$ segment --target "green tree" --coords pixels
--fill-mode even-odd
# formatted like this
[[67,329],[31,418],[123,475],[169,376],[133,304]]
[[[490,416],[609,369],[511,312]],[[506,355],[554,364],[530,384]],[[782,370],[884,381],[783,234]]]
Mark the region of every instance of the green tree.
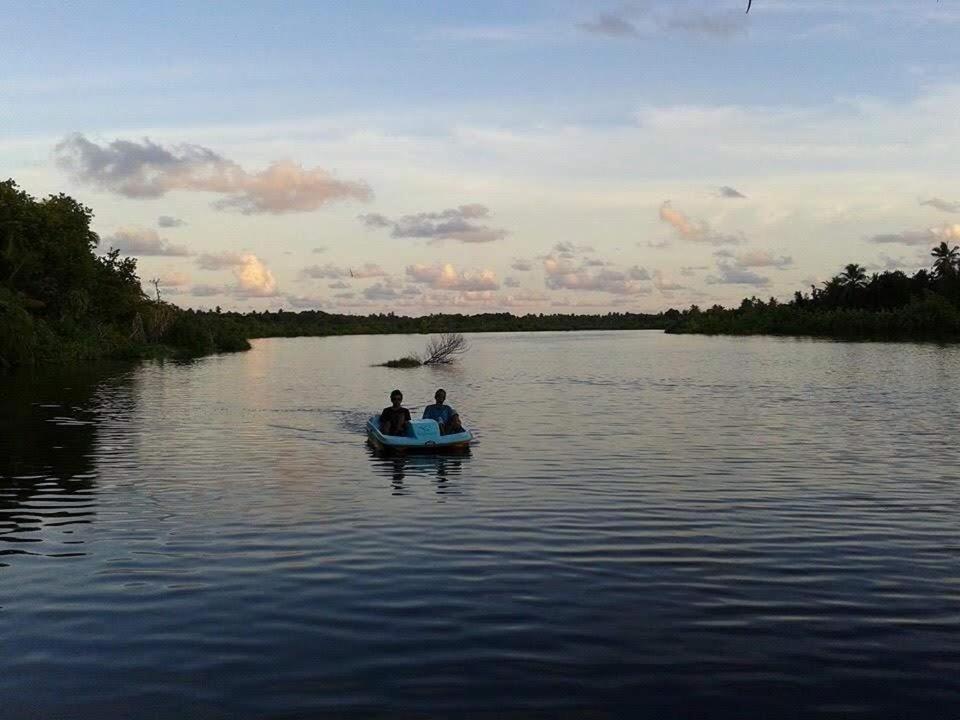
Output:
[[935,258],[932,268],[934,277],[938,279],[952,278],[956,276],[958,271],[958,264],[960,264],[960,246],[955,246],[951,248],[944,240],[939,245],[933,248],[930,255]]

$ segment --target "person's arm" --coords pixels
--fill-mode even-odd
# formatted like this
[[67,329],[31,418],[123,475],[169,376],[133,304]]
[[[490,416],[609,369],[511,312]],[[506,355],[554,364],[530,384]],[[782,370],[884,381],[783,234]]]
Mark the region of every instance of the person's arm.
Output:
[[402,429],[405,431],[408,425],[411,421],[411,415],[408,409],[404,408],[404,418],[402,426]]
[[379,421],[379,429],[383,432],[385,431],[385,427],[387,423],[387,415],[388,409],[384,409],[381,413]]

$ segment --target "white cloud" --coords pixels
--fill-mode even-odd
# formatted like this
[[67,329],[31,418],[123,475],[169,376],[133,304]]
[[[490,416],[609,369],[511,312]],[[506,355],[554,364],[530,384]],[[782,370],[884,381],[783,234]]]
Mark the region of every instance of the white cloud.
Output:
[[406,274],[412,282],[425,284],[434,289],[469,291],[482,291],[497,290],[500,286],[493,271],[488,269],[472,272],[458,272],[451,263],[429,266],[421,264],[411,265],[406,268]]
[[247,253],[241,256],[241,263],[233,268],[233,272],[238,284],[239,295],[249,297],[272,297],[277,295],[277,283],[272,273],[263,261],[254,254]]

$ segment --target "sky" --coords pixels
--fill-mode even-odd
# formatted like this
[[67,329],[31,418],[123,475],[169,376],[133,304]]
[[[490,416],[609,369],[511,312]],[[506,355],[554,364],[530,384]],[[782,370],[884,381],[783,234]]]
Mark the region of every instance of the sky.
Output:
[[135,256],[146,288],[183,307],[420,314],[440,312],[654,312],[673,307],[731,305],[748,296],[788,298],[857,261],[873,272],[928,266],[931,246],[960,239],[960,60],[953,48],[960,23],[960,0],[754,0],[749,15],[742,0],[655,0],[617,3],[557,0],[232,3],[0,2],[0,174],[35,196],[64,192],[93,208],[101,253],[113,247]]

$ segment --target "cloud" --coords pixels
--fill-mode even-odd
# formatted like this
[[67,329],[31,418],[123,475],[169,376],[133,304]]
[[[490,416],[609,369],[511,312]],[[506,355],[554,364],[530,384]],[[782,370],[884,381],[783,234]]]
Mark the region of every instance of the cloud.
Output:
[[721,186],[718,190],[719,196],[726,199],[746,199],[746,196],[734,188],[729,186]]
[[176,217],[165,215],[160,215],[158,219],[157,223],[160,228],[171,228],[183,226],[187,224],[184,220]]
[[190,283],[190,277],[185,273],[177,271],[170,271],[164,273],[159,276],[159,282],[161,286],[169,288],[174,287],[184,287]]
[[322,266],[314,264],[303,268],[300,272],[300,276],[304,278],[323,279],[336,279],[349,277],[359,279],[365,279],[379,277],[385,277],[389,274],[378,265],[373,263],[367,263],[354,267],[341,267],[328,263]]
[[[647,247],[653,249],[663,249],[667,248],[671,246],[671,242],[665,239],[660,241],[648,241],[646,244]],[[640,242],[636,244],[640,247]]]
[[310,251],[314,254],[321,254],[326,252],[327,248],[324,246],[317,246],[319,247],[315,247]]
[[196,297],[208,297],[218,295],[225,294],[226,290],[223,286],[215,286],[207,284],[199,284],[193,286],[191,289],[190,294]]
[[146,228],[122,228],[104,239],[106,244],[126,254],[140,256],[187,256],[191,254],[185,246],[171,244],[165,239],[161,238],[155,230]]
[[711,275],[706,278],[707,284],[738,284],[762,287],[767,286],[770,281],[768,277],[762,276],[749,270],[743,269],[727,263],[718,263],[717,270],[719,275]]
[[391,238],[424,238],[434,242],[453,240],[465,243],[485,243],[503,239],[509,234],[506,229],[494,228],[473,221],[490,217],[490,211],[486,206],[479,204],[470,204],[435,212],[427,212],[402,216],[396,219],[391,219],[379,213],[363,214],[358,217],[368,227],[378,229],[391,228]]
[[637,37],[639,34],[638,28],[630,21],[619,15],[611,13],[600,13],[594,21],[578,23],[578,27],[587,32],[612,37]]
[[200,255],[196,262],[199,268],[213,271],[220,270],[240,265],[243,263],[243,255],[231,252],[222,252],[224,253],[212,254],[207,253]]
[[679,31],[685,33],[719,37],[728,37],[744,31],[747,25],[741,12],[724,12],[720,13],[704,11],[689,7],[667,12],[654,11],[649,9],[634,7],[620,12],[603,12],[598,14],[594,20],[577,23],[578,28],[588,33],[613,38],[627,39],[653,35],[658,33]]
[[458,272],[451,263],[430,266],[419,264],[406,267],[406,273],[412,282],[425,284],[434,289],[466,291],[481,291],[498,290],[500,286],[493,271],[486,269],[475,272]]
[[272,273],[261,259],[251,253],[247,253],[242,256],[242,263],[234,267],[233,272],[238,284],[238,295],[246,297],[272,297],[277,295],[277,283]]
[[746,252],[736,256],[736,267],[745,268],[774,267],[778,269],[785,269],[794,263],[791,256],[781,256],[777,257],[768,251],[764,250],[755,250]]
[[503,283],[505,287],[511,288],[515,288],[520,287],[521,284],[519,280],[511,276],[505,277],[505,278]]
[[685,289],[685,286],[668,278],[660,271],[656,270],[653,275],[654,285],[660,293],[669,295],[671,292],[679,290]]
[[710,266],[683,266],[680,270],[680,274],[686,277],[691,277],[696,275],[700,271],[708,270]]
[[955,202],[947,201],[937,197],[920,202],[920,205],[925,206],[929,206],[941,211],[949,213],[960,213],[960,202]]
[[940,243],[960,240],[960,224],[947,225],[921,230],[911,230],[890,234],[880,234],[872,236],[868,241],[879,244],[926,245],[934,245]]
[[550,255],[543,259],[546,287],[555,290],[596,291],[619,295],[637,295],[650,293],[650,287],[640,284],[640,281],[649,280],[650,276],[645,269],[635,266],[625,272],[610,269],[592,270],[582,264],[577,265],[567,258]]
[[236,163],[203,146],[183,144],[166,147],[144,138],[142,142],[116,140],[102,146],[89,140],[80,132],[68,136],[54,148],[57,164],[79,181],[129,198],[157,198],[175,190],[210,192],[225,196],[213,203],[214,209],[236,210],[244,214],[304,212],[315,210],[333,201],[345,199],[369,200],[372,196],[370,188],[363,182],[341,181],[322,168],[306,169],[296,163],[286,160],[274,162],[259,172],[249,172]]
[[739,33],[745,30],[746,26],[744,19],[740,13],[723,13],[695,12],[685,11],[674,15],[661,21],[661,25],[664,29],[685,31],[692,34],[696,34],[719,37],[728,37]]
[[516,271],[523,272],[527,272],[533,270],[533,264],[526,260],[518,259],[511,264],[511,268]]
[[363,290],[362,294],[366,299],[375,301],[394,300],[400,299],[402,295],[398,289],[382,282],[379,282]]
[[681,211],[673,207],[670,200],[662,202],[659,211],[660,220],[671,226],[680,237],[690,241],[715,245],[738,244],[742,242],[742,238],[732,235],[723,234],[714,232],[705,221],[692,221]]
[[594,251],[593,247],[585,245],[578,245],[568,242],[557,242],[553,248],[552,253],[563,258],[572,258],[575,254],[582,253],[591,253]]
[[347,283],[341,280],[336,281],[338,282],[329,283],[327,287],[330,289],[340,289],[342,290],[349,289],[351,286]]

